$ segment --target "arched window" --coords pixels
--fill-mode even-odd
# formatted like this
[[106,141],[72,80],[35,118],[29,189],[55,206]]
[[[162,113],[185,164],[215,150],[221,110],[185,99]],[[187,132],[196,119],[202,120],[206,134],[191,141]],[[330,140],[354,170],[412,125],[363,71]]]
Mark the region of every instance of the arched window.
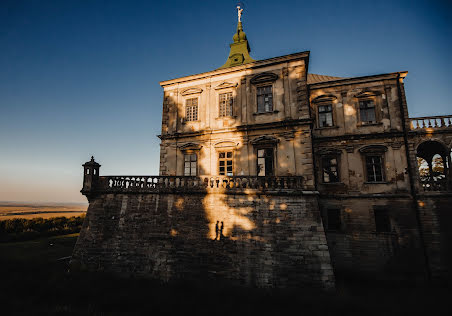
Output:
[[450,154],[449,150],[444,145],[437,141],[432,140],[430,141],[426,141],[420,144],[417,149],[418,173],[421,186],[424,190],[429,191],[447,190],[448,184],[448,173]]

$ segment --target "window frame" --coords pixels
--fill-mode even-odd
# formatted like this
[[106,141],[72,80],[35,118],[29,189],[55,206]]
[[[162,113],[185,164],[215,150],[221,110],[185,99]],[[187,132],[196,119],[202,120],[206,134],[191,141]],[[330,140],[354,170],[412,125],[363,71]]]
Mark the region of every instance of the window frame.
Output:
[[[184,163],[183,170],[184,176],[197,176],[198,174],[198,156],[196,152],[185,152],[184,155]],[[186,165],[187,161],[189,164],[189,169],[190,171],[188,175],[186,173],[186,169],[187,169]],[[192,174],[192,165],[193,161],[195,164],[195,174]],[[194,161],[190,159],[194,156],[195,158],[195,160]],[[187,155],[189,158],[188,162],[187,160]]]
[[[223,150],[218,150],[217,153],[217,167],[218,175],[223,176],[234,176],[234,150],[230,149],[225,149]],[[231,160],[231,174],[228,174],[228,166],[227,162]],[[221,174],[221,161],[225,162],[223,167],[225,168],[224,170],[224,174]],[[224,153],[224,159],[219,156],[223,153]],[[231,152],[231,157],[227,157],[229,152],[230,154]]]
[[[269,145],[263,145],[265,146],[260,145],[260,146],[255,147],[256,153],[256,176],[260,177],[275,176],[275,171],[276,173],[275,166],[275,155],[276,151],[275,146]],[[266,149],[267,150],[271,150],[272,152],[271,160],[272,164],[272,174],[270,175],[264,174],[266,175],[259,175],[259,158],[263,158],[264,160],[264,169],[267,161],[265,154]],[[259,152],[260,150],[264,150],[264,157],[259,157]]]
[[[321,171],[320,169],[321,177],[321,183],[324,184],[334,184],[341,183],[340,161],[340,154],[332,153],[328,153],[330,154],[324,154],[320,156],[320,163]],[[336,159],[336,173],[337,181],[332,181],[326,182],[325,179],[324,169],[325,167],[325,160],[329,159],[327,160]]]
[[[364,165],[366,177],[366,183],[385,183],[386,179],[385,172],[385,164],[384,153],[380,153],[377,152],[373,153],[368,153],[364,154]],[[381,181],[375,180],[371,180],[369,176],[368,161],[366,160],[371,157],[378,157],[380,160]],[[375,177],[375,172],[374,175]]]
[[[386,153],[388,149],[385,145],[379,145],[370,145],[362,147],[359,151],[362,156],[363,168],[363,172],[365,175],[365,183],[372,184],[386,183]],[[381,169],[382,181],[370,181],[368,172],[367,163],[367,158],[372,156],[376,156],[380,157],[381,165]]]
[[[358,98],[358,116],[359,114],[358,120],[362,125],[375,124],[379,121],[377,117],[377,105],[376,98],[374,97],[360,97],[362,98]],[[362,118],[363,109],[360,104],[364,102],[372,102],[373,106],[374,107],[368,107],[364,108],[367,112],[368,110],[373,108],[373,112],[374,120],[372,121],[363,121]]]
[[[199,97],[197,96],[191,96],[186,98],[185,97],[184,104],[185,110],[185,114],[184,121],[187,122],[194,122],[199,121]],[[196,110],[196,119],[194,119],[193,110],[192,111],[189,116],[189,108],[197,109]],[[196,105],[188,105],[187,103],[192,100],[196,100]],[[190,120],[189,118],[190,116]]]
[[[331,101],[323,101],[316,104],[317,112],[317,127],[320,128],[328,128],[335,127],[334,110],[333,102]],[[321,124],[320,115],[324,113],[330,113],[331,117],[331,125],[327,126],[321,126]],[[324,107],[322,106],[328,106],[330,107],[330,111],[328,112],[320,112],[320,107]]]
[[[273,82],[263,82],[265,83],[256,84],[255,89],[256,89],[255,93],[256,99],[256,114],[272,113],[275,112],[274,95],[274,87]],[[271,110],[259,111],[259,89],[262,89],[267,87],[270,87],[271,89]],[[264,103],[264,108],[265,106],[265,101]]]
[[[218,93],[218,118],[227,118],[234,117],[234,106],[235,100],[234,93],[231,89],[231,91],[222,91]],[[228,113],[227,108],[227,104],[223,115],[221,107],[222,107],[221,101],[222,103],[221,96],[223,95],[230,95],[229,104],[230,102],[229,107],[230,113]]]

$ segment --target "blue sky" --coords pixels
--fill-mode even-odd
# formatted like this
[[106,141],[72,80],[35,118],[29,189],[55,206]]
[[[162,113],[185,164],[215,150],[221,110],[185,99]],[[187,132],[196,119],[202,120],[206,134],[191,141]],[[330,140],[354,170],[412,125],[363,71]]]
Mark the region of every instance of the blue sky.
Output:
[[[212,70],[225,63],[236,26],[236,1],[140,1],[88,0],[84,1],[2,0],[0,4],[0,200],[73,202],[86,200],[79,192],[82,182],[82,164],[93,154],[102,165],[100,174],[158,174],[159,156],[159,141],[162,101],[162,91],[159,81]],[[452,32],[451,21],[451,1],[334,1],[248,0],[243,15],[243,24],[252,48],[253,59],[263,59],[306,50],[311,51],[310,72],[338,76],[357,76],[409,70],[405,83],[410,116],[452,114],[452,107],[449,99],[452,65],[450,57]]]

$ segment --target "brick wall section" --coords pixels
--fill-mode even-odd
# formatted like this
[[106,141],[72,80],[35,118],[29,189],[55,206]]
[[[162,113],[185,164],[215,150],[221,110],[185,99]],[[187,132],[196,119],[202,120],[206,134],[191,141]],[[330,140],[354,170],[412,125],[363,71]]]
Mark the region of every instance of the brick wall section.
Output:
[[[217,278],[228,279],[247,286],[271,287],[312,286],[326,288],[334,288],[334,277],[316,195],[298,196],[267,195],[189,194],[183,195],[150,193],[146,194],[103,194],[91,199],[85,222],[73,253],[72,268],[80,267],[95,271],[103,270],[127,274],[140,274],[167,281],[179,278],[188,279]],[[215,240],[215,222],[224,221],[223,240]]]

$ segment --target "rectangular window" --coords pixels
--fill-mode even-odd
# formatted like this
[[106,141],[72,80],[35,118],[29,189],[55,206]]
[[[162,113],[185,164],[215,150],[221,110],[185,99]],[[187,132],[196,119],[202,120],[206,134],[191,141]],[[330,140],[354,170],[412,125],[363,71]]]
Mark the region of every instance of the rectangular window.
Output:
[[273,86],[269,85],[267,86],[257,87],[257,97],[258,113],[269,112],[273,111],[273,103],[272,99],[273,99],[272,91],[272,87]]
[[391,226],[389,214],[388,209],[384,208],[375,208],[374,211],[375,218],[376,232],[391,232]]
[[195,154],[185,154],[184,157],[184,176],[196,176],[197,174],[197,155]]
[[383,182],[384,180],[383,165],[383,159],[381,155],[368,155],[365,157],[366,161],[367,181],[370,182]]
[[360,121],[366,123],[372,123],[376,122],[375,107],[374,101],[372,100],[361,100],[359,101],[360,115]]
[[340,209],[328,209],[327,212],[327,230],[332,231],[340,231],[341,229],[341,214]]
[[273,148],[264,148],[262,149],[258,149],[257,152],[258,156],[257,161],[257,175],[260,176],[272,176],[274,175],[273,170]]
[[322,157],[322,178],[324,183],[331,183],[340,182],[339,178],[338,165],[338,158],[336,157],[326,156],[328,157]]
[[197,121],[198,119],[198,98],[189,98],[191,99],[187,99],[185,105],[186,109],[186,113],[185,120],[188,121]]
[[319,127],[332,127],[333,125],[333,118],[332,105],[330,104],[328,105],[320,105],[318,106],[319,120]]
[[228,93],[219,94],[219,116],[222,117],[232,116],[233,114],[233,103],[232,92],[228,92]]
[[233,155],[232,151],[229,151],[225,152],[219,152],[219,175],[223,175],[232,176],[233,174]]

